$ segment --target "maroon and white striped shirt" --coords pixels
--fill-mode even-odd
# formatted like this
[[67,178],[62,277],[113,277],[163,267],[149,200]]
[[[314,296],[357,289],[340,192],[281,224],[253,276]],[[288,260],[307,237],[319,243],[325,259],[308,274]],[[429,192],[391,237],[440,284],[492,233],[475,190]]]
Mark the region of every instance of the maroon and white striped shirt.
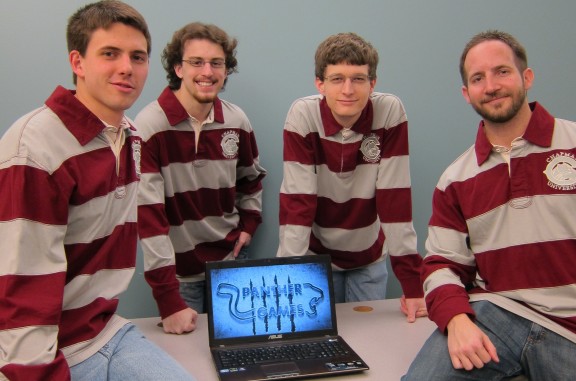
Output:
[[482,122],[479,127],[476,143],[448,167],[440,179],[433,195],[433,213],[430,222],[426,256],[423,269],[424,285],[430,318],[444,331],[449,320],[458,313],[473,314],[465,287],[477,286],[470,291],[471,300],[486,299],[510,311],[546,327],[576,342],[576,123],[554,118],[538,103],[531,103],[532,115],[524,136],[515,140],[509,153],[510,166],[500,152],[502,147],[492,146],[485,135]]
[[280,193],[280,237],[279,256],[295,256],[309,254],[330,254],[337,269],[351,269],[363,266],[385,258],[386,253],[390,253],[392,266],[406,296],[414,298],[423,296],[419,275],[420,257],[417,251],[417,242],[412,220],[411,187],[408,142],[408,124],[404,108],[400,100],[392,94],[373,93],[361,116],[350,131],[344,131],[334,118],[323,96],[315,95],[296,100],[289,110],[284,128],[284,177]]
[[145,277],[151,286],[162,318],[187,308],[180,295],[178,277],[184,278],[203,274],[205,261],[220,260],[230,254],[242,230],[253,235],[261,222],[262,200],[262,180],[267,172],[260,165],[255,136],[247,116],[240,108],[224,100],[216,99],[211,112],[213,121],[203,125],[196,150],[196,135],[189,115],[170,89],[166,88],[157,99],[142,110],[136,118],[136,125],[143,140],[142,171],[139,200],[139,233],[144,254]]
[[134,136],[129,126],[125,130],[125,143],[120,151],[118,173],[116,156],[103,132],[105,125],[76,99],[73,92],[59,86],[42,107],[20,118],[0,139],[0,371],[9,378],[32,380],[69,379],[68,367],[84,360],[101,348],[127,321],[115,314],[119,296],[127,287],[134,271],[137,239],[137,192],[140,139]]

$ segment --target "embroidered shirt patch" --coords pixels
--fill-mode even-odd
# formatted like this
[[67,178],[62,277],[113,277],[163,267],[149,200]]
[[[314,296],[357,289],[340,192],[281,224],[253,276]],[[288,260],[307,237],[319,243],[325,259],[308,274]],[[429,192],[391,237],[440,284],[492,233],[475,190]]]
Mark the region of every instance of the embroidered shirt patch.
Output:
[[366,162],[375,163],[379,161],[381,157],[380,143],[378,138],[376,134],[371,134],[363,138],[360,149],[363,155],[363,158]]
[[140,178],[141,176],[141,144],[140,140],[136,140],[132,142],[132,153],[135,164],[135,169],[137,177]]
[[222,134],[221,146],[223,154],[226,158],[231,159],[237,157],[239,148],[239,134],[234,131],[228,131]]
[[544,172],[548,179],[548,186],[557,190],[572,190],[576,189],[576,160],[573,154],[564,152],[552,154],[547,160],[548,164]]

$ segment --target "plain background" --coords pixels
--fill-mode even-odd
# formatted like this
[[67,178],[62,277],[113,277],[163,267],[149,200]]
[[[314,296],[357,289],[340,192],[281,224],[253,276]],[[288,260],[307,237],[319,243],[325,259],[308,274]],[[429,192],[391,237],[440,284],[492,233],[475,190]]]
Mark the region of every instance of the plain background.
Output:
[[[576,121],[575,92],[576,50],[574,40],[574,20],[576,4],[573,0],[491,0],[479,1],[457,0],[209,0],[127,0],[147,18],[152,37],[152,55],[148,81],[140,99],[127,113],[132,119],[143,106],[156,99],[166,85],[165,74],[160,62],[160,54],[175,30],[192,21],[214,23],[239,40],[238,54],[239,72],[231,76],[221,97],[239,105],[248,115],[256,133],[262,165],[269,171],[264,183],[264,222],[257,232],[250,249],[253,257],[274,256],[278,245],[278,194],[282,176],[282,129],[287,110],[296,98],[317,93],[314,84],[314,55],[317,45],[330,34],[353,31],[366,38],[380,51],[380,61],[376,90],[395,94],[401,98],[407,110],[409,123],[414,219],[420,252],[424,255],[424,246],[431,209],[431,196],[437,180],[445,168],[473,143],[479,118],[462,98],[458,64],[462,49],[471,36],[483,30],[496,28],[512,33],[523,43],[528,52],[529,64],[535,71],[535,82],[528,99],[539,101],[555,116]],[[69,0],[30,1],[3,0],[0,4],[0,131],[1,135],[21,115],[41,105],[58,84],[72,88],[72,75],[68,64],[65,31],[68,16],[88,1]],[[153,316],[158,314],[151,292],[143,277],[141,252],[139,250],[137,271],[129,289],[121,298],[120,313],[129,318]],[[397,297],[402,294],[397,281],[391,274],[387,297]]]

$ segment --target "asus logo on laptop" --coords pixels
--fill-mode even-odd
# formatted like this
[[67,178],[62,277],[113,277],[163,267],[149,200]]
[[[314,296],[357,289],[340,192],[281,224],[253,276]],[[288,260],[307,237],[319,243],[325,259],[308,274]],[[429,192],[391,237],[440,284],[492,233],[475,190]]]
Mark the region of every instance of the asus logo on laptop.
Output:
[[274,335],[270,335],[268,336],[268,340],[273,340],[280,339],[284,336],[281,334],[278,334]]

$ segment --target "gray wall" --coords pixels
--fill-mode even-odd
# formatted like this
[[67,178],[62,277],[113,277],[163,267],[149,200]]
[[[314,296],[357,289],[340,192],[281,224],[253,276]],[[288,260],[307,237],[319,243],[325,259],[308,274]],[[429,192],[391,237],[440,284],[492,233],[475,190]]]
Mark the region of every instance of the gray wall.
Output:
[[[264,222],[254,238],[252,251],[259,256],[274,256],[277,245],[278,192],[282,176],[282,127],[287,110],[294,99],[314,93],[313,57],[317,44],[327,36],[336,32],[354,31],[371,41],[381,53],[376,90],[396,94],[404,101],[409,118],[415,228],[419,236],[419,248],[423,254],[432,191],[443,169],[473,142],[479,118],[461,97],[457,68],[459,56],[466,41],[475,33],[490,28],[498,28],[514,34],[527,48],[530,64],[537,76],[529,99],[541,101],[555,116],[576,120],[575,89],[576,51],[574,41],[574,19],[576,4],[573,0],[492,0],[480,1],[452,0],[291,0],[209,0],[127,0],[141,11],[148,21],[153,39],[153,48],[149,78],[141,98],[128,113],[131,118],[146,104],[155,99],[165,85],[165,74],[160,64],[160,53],[175,29],[191,21],[215,23],[239,39],[239,73],[232,76],[222,97],[242,107],[250,118],[257,135],[262,163],[270,172],[264,183]],[[0,104],[0,133],[4,132],[17,117],[41,104],[57,84],[72,86],[65,44],[65,26],[68,16],[87,1],[76,0],[22,1],[4,0],[0,3],[0,87],[2,96]],[[139,254],[138,267],[130,288],[121,300],[120,312],[128,317],[155,316],[157,311],[142,274],[142,260]],[[389,297],[400,296],[398,282],[392,277],[389,286]]]

